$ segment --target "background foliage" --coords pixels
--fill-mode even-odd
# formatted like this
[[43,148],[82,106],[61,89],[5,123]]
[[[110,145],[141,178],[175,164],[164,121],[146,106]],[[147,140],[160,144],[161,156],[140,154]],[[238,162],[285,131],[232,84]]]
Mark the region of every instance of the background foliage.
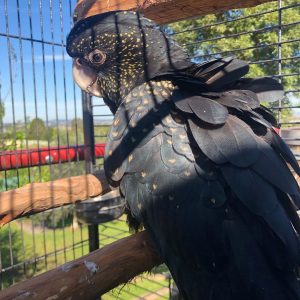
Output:
[[[170,27],[173,33],[183,32],[173,36],[179,43],[184,45],[195,60],[200,61],[208,60],[213,57],[229,56],[234,55],[241,59],[252,62],[256,61],[271,60],[274,61],[251,65],[249,76],[256,77],[278,73],[278,64],[276,60],[279,54],[277,45],[278,39],[278,26],[279,14],[277,10],[273,11],[277,7],[277,2],[270,3],[242,10],[233,10],[223,13],[188,20],[172,24]],[[291,9],[282,10],[282,34],[283,40],[293,40],[300,37],[300,25],[288,26],[300,20],[300,8],[296,7]],[[299,53],[300,55],[299,41],[295,42],[282,44],[282,67],[287,75],[289,73],[299,72],[300,66]],[[283,78],[286,89],[292,89],[296,87],[300,88],[300,80],[299,76]],[[297,4],[299,0],[295,1],[283,1],[283,5]],[[262,11],[271,11],[270,13],[259,15]],[[196,30],[186,31],[189,28],[200,28]],[[290,57],[296,57],[295,59],[283,60]],[[212,23],[220,25],[214,25],[210,26]],[[233,21],[237,18],[241,20]]]
[[[174,39],[185,47],[195,62],[199,62],[227,56],[235,56],[250,63],[250,71],[247,76],[252,77],[273,76],[282,82],[286,91],[300,90],[300,75],[290,76],[300,71],[300,49],[299,45],[300,33],[300,6],[282,10],[280,15],[277,9],[278,2],[272,2],[266,4],[251,8],[240,10],[232,10],[226,12],[178,22],[170,25],[167,30],[172,34]],[[287,121],[292,117],[292,113],[291,109],[287,108],[280,111],[281,121]],[[299,94],[291,94],[282,101],[281,105],[286,107],[291,105],[290,98],[297,98]],[[298,4],[298,0],[286,0],[281,2],[283,7]],[[268,107],[278,107],[279,103],[267,103]],[[278,59],[280,55],[280,48],[281,48],[281,72],[279,69]],[[281,30],[281,47],[277,45],[279,38],[279,30]],[[282,26],[278,26],[280,17]],[[289,76],[279,76],[279,73]],[[270,12],[263,15],[262,12]],[[292,42],[285,43],[287,40]]]

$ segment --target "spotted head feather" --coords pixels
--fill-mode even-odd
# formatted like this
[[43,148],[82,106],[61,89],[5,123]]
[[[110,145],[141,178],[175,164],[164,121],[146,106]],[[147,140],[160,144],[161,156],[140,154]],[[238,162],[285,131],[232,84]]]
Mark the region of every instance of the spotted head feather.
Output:
[[[135,12],[123,11],[115,11],[86,18],[78,22],[71,31],[67,39],[67,51],[70,56],[74,58],[74,65],[75,69],[74,74],[75,79],[81,88],[98,96],[101,94],[108,103],[110,107],[117,106],[122,100],[133,88],[142,83],[162,75],[176,72],[191,65],[191,63],[185,51],[168,37],[165,34],[155,23]],[[84,81],[85,76],[89,78],[89,81]],[[79,75],[75,72],[81,72]]]

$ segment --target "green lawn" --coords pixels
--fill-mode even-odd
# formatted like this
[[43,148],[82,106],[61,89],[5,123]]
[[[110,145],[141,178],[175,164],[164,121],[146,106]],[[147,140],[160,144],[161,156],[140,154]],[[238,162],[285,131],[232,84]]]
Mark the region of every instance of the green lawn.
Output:
[[[8,268],[11,264],[11,259],[13,256],[13,264],[27,260],[26,266],[22,263],[14,274],[8,272],[2,283],[4,287],[13,283],[10,277],[15,277],[19,281],[30,277],[35,274],[41,273],[72,260],[80,257],[88,253],[88,232],[86,226],[66,227],[62,229],[46,229],[40,226],[32,227],[32,222],[28,219],[23,219],[23,222],[15,221],[2,229],[1,242],[0,249],[2,258],[2,268]],[[153,292],[158,291],[160,295],[150,299],[167,299],[168,292],[167,288],[168,284],[167,280],[161,275],[151,275],[147,274],[139,277],[130,283],[115,289],[101,298],[105,300],[116,299],[126,300],[133,299],[142,299],[141,297],[151,294]],[[100,238],[100,244],[103,246],[128,235],[128,228],[124,219],[106,223],[99,226]],[[8,250],[13,246],[13,254]],[[4,255],[6,250],[6,259],[3,259]],[[11,233],[11,238],[9,238],[9,230]]]
[[146,275],[142,275],[130,283],[122,287],[117,288],[102,297],[103,300],[112,300],[117,299],[124,300],[128,300],[140,298],[142,296],[147,296],[153,293],[153,299],[168,299],[169,290],[168,289],[168,281],[162,276]]

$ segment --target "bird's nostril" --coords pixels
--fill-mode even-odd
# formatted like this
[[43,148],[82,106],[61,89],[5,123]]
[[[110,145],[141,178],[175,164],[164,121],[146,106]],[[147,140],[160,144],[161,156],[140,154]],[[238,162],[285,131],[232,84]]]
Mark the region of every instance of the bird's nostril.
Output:
[[76,59],[76,64],[80,66],[82,66],[82,60],[79,58]]

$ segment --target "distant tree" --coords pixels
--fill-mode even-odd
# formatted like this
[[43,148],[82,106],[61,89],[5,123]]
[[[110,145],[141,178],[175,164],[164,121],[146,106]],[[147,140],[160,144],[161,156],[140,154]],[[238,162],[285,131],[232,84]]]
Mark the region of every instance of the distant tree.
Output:
[[[277,3],[269,3],[251,8],[237,10],[233,10],[218,14],[205,16],[200,18],[187,20],[170,25],[171,30],[175,33],[192,28],[197,29],[177,34],[174,37],[179,43],[184,44],[190,54],[194,57],[196,61],[204,61],[217,57],[234,55],[241,59],[248,61],[253,61],[270,60],[278,58],[278,32],[277,28],[279,15],[277,10],[270,13],[251,18],[246,18],[236,21],[232,21],[239,17],[246,17],[260,13],[263,11],[270,11],[277,8]],[[282,68],[285,73],[290,73],[299,72],[300,66],[299,53],[299,42],[282,43],[282,58],[286,59],[282,61]],[[298,7],[287,9],[282,11],[282,35],[284,40],[292,40],[300,36],[300,26],[296,25],[292,26],[284,26],[299,21],[300,17],[300,11]],[[251,65],[250,76],[261,76],[274,74],[278,74],[278,61],[268,62]],[[299,76],[290,76],[284,78],[283,82],[286,89],[300,87],[300,80]],[[283,5],[297,4],[298,0],[292,1],[283,1]],[[247,34],[237,35],[244,32],[251,32]],[[215,23],[221,23],[222,24],[209,26]],[[294,59],[287,59],[291,57],[297,57]],[[215,55],[210,55],[213,53],[218,53]]]
[[47,138],[46,136],[47,141],[49,139],[50,142],[54,141],[56,136],[56,132],[54,128],[52,127],[48,127],[47,130],[48,134],[47,132]]
[[84,139],[83,134],[83,120],[80,118],[74,118],[71,122],[70,139],[70,144],[76,144],[80,145],[83,144]]
[[14,126],[10,126],[4,129],[6,130],[2,132],[0,136],[1,136],[0,147],[0,151],[10,150],[23,149],[25,145],[25,133],[23,129],[18,129]]
[[[9,227],[5,227],[0,230],[0,241],[1,263],[1,269],[6,269],[12,265],[12,264],[16,265],[21,262],[22,248],[21,239],[21,235],[19,231],[12,229],[7,228]],[[16,268],[0,273],[0,285],[4,287],[4,288],[9,286],[13,284],[14,282],[19,280],[23,277],[21,268]]]
[[33,140],[44,140],[48,139],[47,134],[47,129],[43,120],[39,118],[35,118],[30,122],[28,132],[28,139]]
[[82,130],[83,128],[83,120],[79,118],[75,118],[71,120],[71,130],[75,130],[74,131],[77,129],[78,130]]
[[5,109],[4,102],[0,100],[0,123],[2,124],[4,116],[5,116]]
[[[171,33],[176,34],[172,37],[185,47],[196,62],[201,62],[227,56],[234,56],[247,61],[260,63],[251,64],[248,76],[253,77],[258,77],[278,74],[278,63],[277,59],[279,54],[277,45],[278,39],[278,22],[279,14],[277,10],[277,3],[273,2],[251,8],[235,10],[183,21],[172,24],[167,28]],[[287,74],[298,73],[300,69],[299,50],[299,41],[285,43],[281,45],[282,56],[283,60],[281,62],[282,73]],[[300,25],[287,26],[287,24],[297,23],[300,18],[300,11],[298,7],[282,10],[282,39],[285,41],[297,39],[300,35]],[[282,80],[285,90],[296,90],[300,89],[300,76],[285,76]],[[286,6],[298,3],[299,0],[283,0],[281,5]],[[284,119],[289,117],[291,110],[287,109],[282,111],[282,118]],[[253,18],[246,18],[265,11],[273,11]],[[290,104],[288,98],[285,98],[282,104],[286,105]],[[278,106],[278,103],[274,103],[269,106]],[[243,18],[240,20],[233,21],[238,18]]]
[[3,119],[5,115],[5,108],[4,103],[1,99],[0,97],[0,138],[1,136],[0,143],[0,150],[3,150],[5,144],[4,141],[5,136],[4,138],[3,122]]

